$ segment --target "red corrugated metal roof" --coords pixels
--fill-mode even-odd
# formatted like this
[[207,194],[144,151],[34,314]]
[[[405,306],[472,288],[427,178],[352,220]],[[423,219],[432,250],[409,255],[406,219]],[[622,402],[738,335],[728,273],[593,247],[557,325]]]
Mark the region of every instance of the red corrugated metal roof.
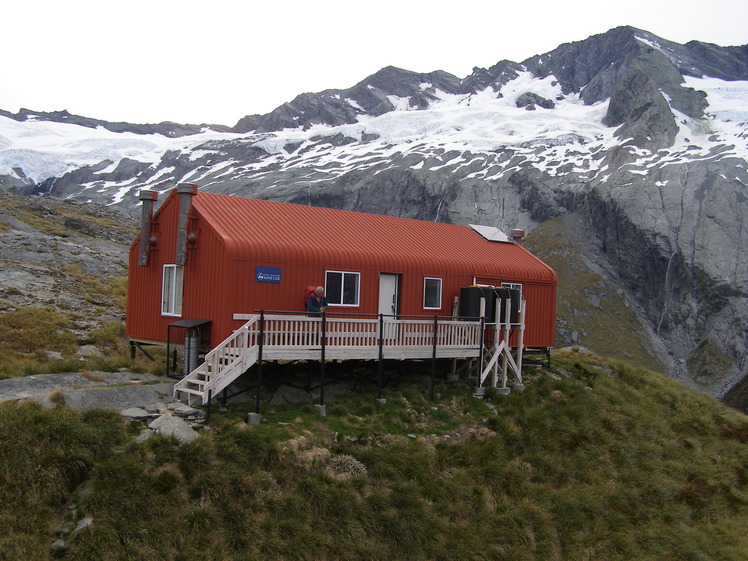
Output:
[[269,258],[291,262],[300,259],[353,265],[363,260],[386,265],[393,271],[443,272],[457,270],[479,276],[492,276],[500,269],[502,277],[510,277],[514,280],[556,283],[555,272],[519,244],[488,241],[469,227],[270,201],[199,192],[193,199],[193,207],[226,243],[228,252],[235,258]]

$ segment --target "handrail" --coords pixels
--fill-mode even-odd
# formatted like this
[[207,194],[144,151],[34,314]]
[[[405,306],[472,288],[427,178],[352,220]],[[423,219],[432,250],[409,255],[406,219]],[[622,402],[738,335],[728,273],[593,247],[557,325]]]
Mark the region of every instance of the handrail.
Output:
[[[332,318],[354,319],[356,318],[365,319],[369,318],[374,319],[378,319],[381,315],[386,319],[399,321],[409,319],[433,322],[435,317],[439,321],[445,321],[480,322],[481,316],[458,316],[450,315],[446,316],[432,315],[377,314],[354,312],[332,312],[328,310],[324,312],[328,322]],[[241,320],[248,320],[252,317],[257,316],[261,313],[272,316],[287,316],[300,317],[320,320],[319,316],[310,317],[306,313],[297,311],[277,310],[255,310],[251,313],[234,313],[234,319]],[[506,327],[515,328],[520,326],[521,322],[507,322],[486,322],[486,326],[494,326],[499,325],[501,329]]]
[[[380,343],[380,329],[382,342],[385,347],[400,346],[404,347],[432,345],[435,332],[438,346],[460,347],[480,344],[479,325],[471,322],[450,320],[435,323],[434,319],[384,321],[381,329],[378,319],[333,318],[326,317],[326,333],[325,344],[326,348],[343,347],[377,347]],[[274,315],[265,315],[264,348],[296,346],[321,347],[320,329],[322,318],[301,316]],[[249,330],[253,335],[257,332]]]
[[256,344],[256,338],[252,329],[253,325],[258,321],[254,317],[234,332],[221,343],[206,354],[204,362],[180,381],[176,383],[174,389],[175,393],[193,378],[203,375],[205,379],[203,386],[203,392],[212,391],[216,393],[215,389],[219,385],[224,374],[228,371],[234,370],[250,363],[252,351]]

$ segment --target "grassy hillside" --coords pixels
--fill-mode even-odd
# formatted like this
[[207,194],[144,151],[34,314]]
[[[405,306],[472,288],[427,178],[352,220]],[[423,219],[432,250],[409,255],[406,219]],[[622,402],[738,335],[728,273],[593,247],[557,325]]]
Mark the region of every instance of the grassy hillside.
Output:
[[263,423],[252,427],[243,422],[248,406],[234,406],[213,415],[210,427],[195,443],[181,447],[172,439],[154,437],[140,444],[131,439],[138,427],[124,425],[117,415],[101,411],[78,414],[61,407],[50,411],[31,404],[0,406],[0,559],[47,560],[54,535],[48,528],[60,515],[73,524],[87,516],[93,523],[64,538],[66,545],[55,557],[73,560],[265,560],[633,560],[745,560],[748,550],[748,418],[659,374],[573,351],[553,358],[554,370],[539,369],[528,377],[525,392],[479,399],[470,395],[471,381],[438,384],[436,401],[429,401],[428,381],[414,377],[389,386],[386,404],[377,404],[374,381],[361,378],[354,392],[328,404],[328,417],[320,417],[311,405],[263,406]]

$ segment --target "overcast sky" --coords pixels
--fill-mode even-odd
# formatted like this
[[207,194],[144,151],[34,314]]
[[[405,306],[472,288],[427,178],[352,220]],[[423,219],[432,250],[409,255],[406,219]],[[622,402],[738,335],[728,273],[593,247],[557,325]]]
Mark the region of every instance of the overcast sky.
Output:
[[235,124],[243,115],[268,112],[301,93],[349,88],[388,64],[417,72],[444,70],[463,79],[475,66],[488,67],[503,59],[520,62],[533,55],[545,53],[566,42],[578,41],[621,25],[632,25],[681,44],[694,39],[726,46],[748,44],[748,2],[744,0],[654,0],[592,1],[418,0],[291,0],[256,2],[252,0],[138,0],[110,3],[99,0],[9,0],[2,8],[0,109],[16,112],[22,107],[42,111],[67,110],[71,113],[113,121]]

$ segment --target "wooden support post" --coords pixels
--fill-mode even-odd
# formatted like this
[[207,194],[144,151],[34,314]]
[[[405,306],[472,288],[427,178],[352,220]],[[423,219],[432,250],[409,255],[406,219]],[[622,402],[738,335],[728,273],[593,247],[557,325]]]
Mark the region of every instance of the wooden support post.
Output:
[[[131,359],[135,359],[135,350],[137,349],[141,351],[144,355],[152,361],[155,362],[155,358],[149,353],[145,349],[141,343],[137,342],[132,342],[131,340],[130,345],[131,346],[130,351]],[[168,357],[168,350],[167,355]]]
[[505,315],[504,320],[505,324],[504,335],[504,351],[502,355],[502,378],[501,387],[506,389],[508,364],[507,355],[510,351],[509,342],[510,335],[511,307],[511,299],[507,298],[505,301]]
[[430,398],[433,402],[434,398],[434,390],[436,370],[437,339],[438,331],[438,318],[435,314],[434,319],[433,335],[432,358],[431,381]]
[[325,355],[326,341],[326,313],[323,309],[322,313],[321,324],[321,355],[320,359],[321,363],[320,370],[321,383],[320,388],[320,405],[324,406],[325,402],[324,400],[325,378],[325,365],[326,359]]
[[479,348],[479,352],[476,385],[474,389],[474,395],[484,395],[485,390],[482,386],[482,374],[484,366],[485,336],[485,317],[486,301],[483,297],[480,299],[479,312],[480,317]]
[[265,324],[264,311],[260,311],[259,330],[258,346],[257,369],[257,386],[255,404],[255,414],[259,416],[260,410],[260,394],[262,375],[262,360],[264,337],[265,333],[264,332]]
[[[171,377],[170,374],[170,326],[168,326],[167,329],[166,353],[166,377]],[[175,364],[176,362],[176,356],[175,358]],[[176,369],[176,364],[175,367]]]
[[452,357],[451,362],[450,380],[454,381],[455,380],[459,378],[459,376],[457,372],[457,359]]
[[381,312],[379,315],[379,328],[378,351],[378,360],[379,364],[378,377],[378,394],[377,399],[380,400],[382,399],[383,372],[383,350],[384,336],[383,332],[384,326],[384,317]]
[[[500,305],[500,300],[497,296],[495,303],[495,317],[496,325],[493,344],[494,353],[498,352],[499,345],[500,329],[499,315]],[[493,387],[497,387],[498,379],[498,361],[495,361],[492,373],[491,386]]]
[[516,362],[517,368],[516,376],[518,384],[523,384],[522,371],[523,351],[524,341],[525,321],[526,303],[525,299],[520,301],[519,320],[519,325],[517,358]]

